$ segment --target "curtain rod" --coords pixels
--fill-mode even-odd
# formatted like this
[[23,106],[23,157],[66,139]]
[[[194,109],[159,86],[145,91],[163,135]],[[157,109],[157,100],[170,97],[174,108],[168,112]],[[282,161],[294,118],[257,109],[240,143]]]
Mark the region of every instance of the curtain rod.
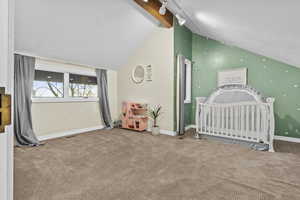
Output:
[[18,51],[14,51],[14,54],[17,54],[25,56],[33,57],[38,59],[45,60],[49,61],[56,62],[64,64],[74,65],[87,68],[100,69],[112,70],[114,71],[116,70],[106,68],[104,67],[97,67],[89,65],[73,63],[73,62],[61,60],[59,59],[43,57],[33,54],[25,52]]

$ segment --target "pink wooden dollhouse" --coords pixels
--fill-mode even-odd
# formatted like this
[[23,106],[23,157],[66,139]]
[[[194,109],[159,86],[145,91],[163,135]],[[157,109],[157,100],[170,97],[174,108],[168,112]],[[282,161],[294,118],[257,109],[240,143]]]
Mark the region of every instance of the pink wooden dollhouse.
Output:
[[148,105],[144,104],[129,102],[123,102],[122,109],[122,128],[134,130],[139,131],[144,131],[147,129],[148,123],[147,110],[147,106]]

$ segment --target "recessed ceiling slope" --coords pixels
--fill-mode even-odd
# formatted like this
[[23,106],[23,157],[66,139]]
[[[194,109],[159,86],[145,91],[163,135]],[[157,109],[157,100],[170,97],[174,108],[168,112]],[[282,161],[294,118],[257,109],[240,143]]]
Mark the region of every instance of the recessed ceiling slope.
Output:
[[98,67],[105,67],[115,69],[125,64],[129,57],[154,28],[155,24],[150,21],[144,16],[132,5],[131,0],[89,0],[85,1],[79,0],[61,0],[57,1],[49,0],[16,0],[15,23],[15,47],[16,51],[59,60]]
[[[300,4],[300,0],[291,0],[287,1],[279,0],[228,0],[224,1],[216,0],[172,0],[170,3],[171,9],[176,10],[188,18],[187,26],[194,32],[220,41],[228,44],[237,46],[245,49],[295,66],[300,68],[300,28],[299,24],[300,14],[299,10]],[[174,2],[179,5],[179,10],[174,4]]]

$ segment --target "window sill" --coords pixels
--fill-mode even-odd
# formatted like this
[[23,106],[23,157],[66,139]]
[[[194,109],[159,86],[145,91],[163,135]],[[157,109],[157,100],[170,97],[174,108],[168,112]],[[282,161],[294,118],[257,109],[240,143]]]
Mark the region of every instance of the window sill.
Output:
[[77,102],[98,102],[99,100],[99,98],[32,98],[32,102],[35,103],[60,103]]

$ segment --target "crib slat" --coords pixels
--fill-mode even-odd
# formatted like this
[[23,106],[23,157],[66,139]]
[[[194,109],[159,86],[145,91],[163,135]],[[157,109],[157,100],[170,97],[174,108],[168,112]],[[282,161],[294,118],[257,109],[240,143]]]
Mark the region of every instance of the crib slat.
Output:
[[256,123],[256,138],[258,139],[260,136],[261,132],[260,121],[261,123],[260,119],[261,120],[260,114],[261,116],[260,107],[258,104],[257,106],[256,112],[257,110],[256,118],[257,116]]
[[223,126],[224,122],[224,117],[223,108],[220,104],[220,110],[221,114],[220,112],[221,118],[220,122],[221,120],[220,125],[221,125],[220,130],[220,134],[223,134],[223,130],[224,124]]
[[220,114],[219,118],[220,122],[219,120],[219,135],[223,134],[222,133],[222,109],[221,105],[217,106],[219,107],[219,116]]
[[233,130],[233,124],[234,120],[233,122],[233,116],[234,106],[231,106],[230,109],[230,129],[232,135],[233,133],[234,128]]
[[204,119],[203,117],[204,123],[204,132],[207,132],[207,123],[208,117],[207,119],[208,115],[207,117],[208,111],[208,107],[205,103],[204,108],[205,112],[204,113]]
[[238,129],[239,131],[238,120],[239,119],[238,116],[239,106],[237,106],[239,105],[235,106],[234,113],[234,127],[235,133],[238,137]]
[[227,125],[226,127],[227,123],[227,113],[226,106],[223,107],[224,111],[224,128],[223,126],[224,130],[223,135],[226,135],[227,133],[227,129],[226,131]]
[[205,121],[206,117],[206,107],[204,103],[202,106],[203,111],[202,118],[202,131],[205,132],[206,132],[206,119]]
[[215,133],[215,108],[217,107],[213,106],[212,107],[211,119],[212,117],[211,121],[212,131],[213,136]]
[[230,115],[229,110],[230,112],[229,106],[226,106],[226,112],[227,110],[226,119],[226,133],[228,137],[230,135],[229,122],[229,117]]
[[223,135],[226,135],[226,108],[223,104]]
[[202,109],[201,116],[200,115],[201,122],[201,126],[200,129],[201,127],[201,132],[205,132],[205,124],[204,117],[205,115],[204,104],[201,105]]
[[[267,129],[268,115],[268,109],[267,105],[264,104],[263,107],[264,107],[264,111],[263,126],[263,133],[261,134],[265,134],[263,135],[267,134]],[[261,138],[258,138],[258,143],[260,139]]]
[[222,134],[225,135],[226,135],[226,108],[223,104],[223,129]]
[[237,137],[239,132],[240,132],[239,128],[240,130],[239,117],[239,105],[235,105],[235,114],[234,118],[235,122],[234,121],[235,125],[234,124],[235,129],[234,133]]
[[219,105],[216,105],[216,135],[220,134],[219,133],[219,126],[220,122],[219,117],[220,119],[220,114]]
[[200,120],[201,114],[200,116],[201,104],[197,104],[196,117],[196,131],[199,132],[199,127],[201,127],[201,122],[200,124],[201,121]]
[[214,108],[213,110],[214,106],[211,106],[211,133],[213,136],[213,129],[214,131],[213,124],[213,120],[214,112],[213,114],[214,110]]
[[207,105],[205,105],[206,112],[205,117],[206,122],[205,123],[206,128],[206,132],[209,133],[209,106]]
[[254,128],[255,124],[254,121],[255,123],[255,107],[257,106],[253,105],[251,106],[252,108],[252,115],[251,116],[252,118],[251,123],[252,121],[251,135],[253,137],[255,132]]
[[202,114],[202,118],[201,116],[202,124],[201,130],[202,132],[206,132],[205,129],[205,106],[206,105],[202,104],[202,111],[203,109]]
[[226,109],[227,109],[227,123],[226,121],[227,125],[227,135],[231,135],[230,128],[230,105],[228,105]]
[[211,107],[212,106],[208,105],[208,126],[207,124],[208,129],[208,133],[211,134]]
[[266,112],[265,111],[265,107],[263,104],[261,110],[262,115],[261,116],[261,134],[265,134],[265,118]]
[[249,136],[249,122],[250,124],[249,119],[249,106],[248,105],[244,106],[246,107],[246,120],[245,118],[246,122],[246,137],[248,140]]
[[202,123],[201,118],[203,113],[202,110],[202,104],[199,104],[199,108],[198,119],[199,127],[197,127],[199,133],[200,132],[201,132]]
[[211,106],[210,109],[210,129],[212,136],[213,134],[213,106]]
[[244,132],[244,106],[242,105],[240,109],[241,109],[240,112],[240,119],[241,123],[240,121],[241,125],[241,131],[240,134],[241,132],[241,137],[244,137],[245,132],[244,134],[245,130]]

